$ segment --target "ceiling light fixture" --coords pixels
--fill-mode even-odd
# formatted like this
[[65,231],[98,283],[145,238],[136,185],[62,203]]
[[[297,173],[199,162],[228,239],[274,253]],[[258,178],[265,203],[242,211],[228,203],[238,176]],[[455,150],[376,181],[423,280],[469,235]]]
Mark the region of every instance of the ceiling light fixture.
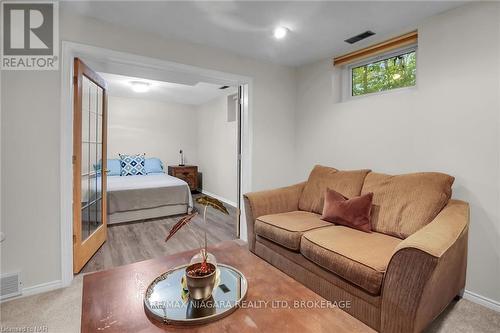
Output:
[[275,28],[273,34],[275,38],[279,40],[280,39],[282,39],[287,36],[288,30],[286,27],[283,26],[279,26]]
[[150,87],[150,83],[141,81],[132,81],[130,83],[133,91],[139,93],[143,93],[148,91]]

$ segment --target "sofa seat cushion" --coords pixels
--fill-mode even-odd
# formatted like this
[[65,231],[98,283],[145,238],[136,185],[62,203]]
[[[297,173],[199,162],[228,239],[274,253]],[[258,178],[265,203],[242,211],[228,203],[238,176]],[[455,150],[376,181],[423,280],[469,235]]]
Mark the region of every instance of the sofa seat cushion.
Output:
[[348,199],[361,194],[361,190],[366,176],[371,170],[356,170],[342,171],[334,168],[316,165],[310,173],[308,180],[300,197],[298,205],[299,210],[312,212],[320,214],[323,213],[324,199],[327,188],[330,188],[338,192]]
[[374,295],[380,294],[382,282],[385,272],[394,250],[401,241],[401,239],[376,232],[369,233],[342,226],[332,226],[305,232],[302,238],[300,248],[301,254],[316,264],[338,275],[368,292]]
[[332,225],[331,223],[321,220],[321,215],[313,213],[301,211],[294,211],[285,213],[266,215],[257,218],[255,224],[255,233],[260,236],[272,241],[294,251],[299,251],[301,238],[304,232],[318,228]]
[[373,192],[372,210],[371,215],[372,230],[404,239],[431,222],[450,200],[452,193],[452,185],[454,181],[454,177],[442,173],[432,172],[413,173],[394,176],[371,172],[367,175],[362,190],[362,194]]

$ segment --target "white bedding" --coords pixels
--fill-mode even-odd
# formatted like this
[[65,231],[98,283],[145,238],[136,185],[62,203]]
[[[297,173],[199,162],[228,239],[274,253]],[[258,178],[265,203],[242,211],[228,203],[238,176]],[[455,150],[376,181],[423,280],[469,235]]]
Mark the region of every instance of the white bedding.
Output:
[[168,205],[187,204],[189,208],[193,208],[193,201],[190,189],[186,182],[178,178],[165,174],[149,174],[151,175],[129,176],[107,176],[107,183],[108,205],[108,213],[120,212],[134,210],[164,206]]
[[155,174],[132,176],[107,176],[107,191],[127,190],[134,189],[148,188],[167,187],[182,185],[189,186],[186,182],[178,178],[162,173]]

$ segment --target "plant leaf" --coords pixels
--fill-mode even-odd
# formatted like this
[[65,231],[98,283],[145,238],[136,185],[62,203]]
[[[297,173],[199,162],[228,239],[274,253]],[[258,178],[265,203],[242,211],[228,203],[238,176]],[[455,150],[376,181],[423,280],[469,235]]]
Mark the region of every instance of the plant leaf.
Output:
[[178,230],[179,230],[185,225],[191,221],[198,213],[196,212],[194,212],[183,217],[171,228],[165,240],[166,243]]
[[205,206],[209,206],[227,215],[229,215],[228,211],[222,202],[214,198],[206,196],[203,196],[196,199],[196,202],[200,204]]

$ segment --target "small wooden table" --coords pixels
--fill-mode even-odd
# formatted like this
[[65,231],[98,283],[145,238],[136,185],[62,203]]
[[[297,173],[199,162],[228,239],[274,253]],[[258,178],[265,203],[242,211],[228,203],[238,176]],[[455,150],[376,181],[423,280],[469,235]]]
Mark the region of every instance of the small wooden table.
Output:
[[297,302],[310,305],[314,303],[321,305],[324,299],[282,272],[256,256],[234,241],[226,241],[209,248],[219,261],[233,266],[245,274],[249,284],[245,307],[240,308],[230,315],[218,321],[205,325],[189,327],[179,327],[169,326],[148,318],[144,310],[143,297],[145,289],[156,276],[174,267],[188,262],[196,251],[190,251],[175,255],[140,262],[86,275],[83,279],[83,290],[81,332],[142,332],[236,332],[240,333],[253,332],[374,332],[372,329],[338,308],[315,306],[311,307],[293,306]]
[[193,165],[185,165],[181,166],[177,165],[169,165],[168,168],[168,174],[174,177],[184,180],[189,186],[192,191],[196,191],[198,187],[198,167]]

